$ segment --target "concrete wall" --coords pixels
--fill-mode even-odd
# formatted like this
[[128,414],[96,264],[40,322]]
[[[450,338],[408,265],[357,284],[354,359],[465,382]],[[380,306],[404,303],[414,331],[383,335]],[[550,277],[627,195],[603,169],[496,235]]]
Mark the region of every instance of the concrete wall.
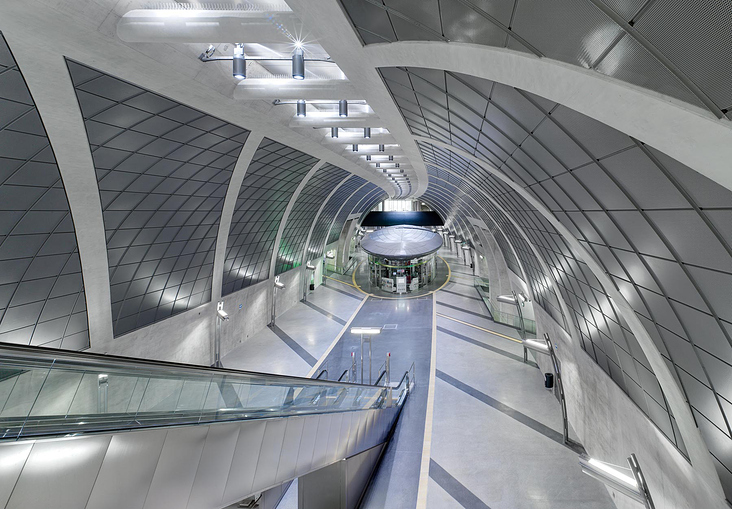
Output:
[[[210,365],[213,361],[213,345],[215,329],[216,302],[210,302],[192,310],[185,312],[149,326],[118,337],[97,350],[93,341],[90,351],[100,353],[166,361],[205,365]],[[250,337],[265,327],[270,322],[273,290],[273,278],[223,297],[224,309],[231,319],[221,324],[221,356],[225,355],[243,343]],[[277,314],[280,315],[297,304],[302,294],[302,274],[305,268],[301,266],[279,275],[286,288],[278,291],[277,300]]]
[[[581,348],[578,344],[574,344],[567,333],[539,306],[535,306],[538,334],[540,338],[547,332],[555,344],[563,376],[569,420],[579,439],[591,457],[617,465],[627,467],[626,458],[632,453],[636,454],[647,481],[656,507],[672,509],[729,509],[727,503],[712,490],[688,461],[631,400]],[[620,509],[638,509],[641,505],[610,489],[616,505]],[[552,372],[549,356],[532,353],[543,372]]]

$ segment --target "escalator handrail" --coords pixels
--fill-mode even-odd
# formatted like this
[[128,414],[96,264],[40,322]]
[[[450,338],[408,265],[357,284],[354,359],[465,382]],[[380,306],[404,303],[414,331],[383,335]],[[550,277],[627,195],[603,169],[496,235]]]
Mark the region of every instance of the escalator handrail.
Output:
[[[258,380],[269,380],[297,385],[328,385],[339,387],[348,382],[321,380],[304,377],[266,373],[163,361],[143,359],[87,352],[77,352],[41,347],[0,343],[0,364],[12,364],[14,368],[28,367],[48,369],[52,366],[65,369],[92,370],[113,374],[117,370],[132,370],[124,374],[134,374],[138,376],[152,375],[158,378],[178,378],[182,376],[207,376],[254,378]],[[362,385],[369,388],[368,384],[349,383],[349,385]]]

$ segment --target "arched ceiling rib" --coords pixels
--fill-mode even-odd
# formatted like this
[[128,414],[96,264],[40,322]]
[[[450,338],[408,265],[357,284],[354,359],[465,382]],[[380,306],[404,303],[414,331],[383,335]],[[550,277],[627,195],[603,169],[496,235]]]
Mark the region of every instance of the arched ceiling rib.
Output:
[[729,494],[732,490],[732,459],[726,454],[731,447],[728,415],[732,410],[732,394],[726,389],[732,372],[731,319],[728,300],[721,295],[732,282],[732,231],[726,226],[732,212],[732,193],[655,149],[561,105],[505,85],[454,73],[424,69],[386,68],[381,71],[413,134],[421,138],[420,145],[426,164],[444,168],[497,201],[521,225],[550,268],[565,301],[573,309],[572,321],[586,349],[672,439],[676,430],[661,423],[670,419],[649,365],[629,329],[597,279],[546,218],[509,187],[474,162],[426,141],[432,139],[470,154],[489,163],[528,192],[560,222],[600,264],[632,307],[682,386]]

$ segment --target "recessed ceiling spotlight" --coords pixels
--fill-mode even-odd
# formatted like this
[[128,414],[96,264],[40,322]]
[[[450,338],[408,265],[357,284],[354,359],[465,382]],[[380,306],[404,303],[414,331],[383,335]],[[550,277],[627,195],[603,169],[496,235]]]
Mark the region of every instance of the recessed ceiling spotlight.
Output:
[[331,127],[331,137],[334,138],[338,138],[338,127]]
[[[395,163],[395,168],[399,168],[400,167],[400,163]],[[402,171],[403,173],[403,170]]]
[[385,147],[384,144],[379,144],[378,149],[379,152],[383,152],[385,151]]
[[363,131],[363,135],[364,139],[370,139],[371,137],[371,128],[369,127],[365,127]]
[[305,100],[302,100],[302,99],[297,101],[297,117],[306,117],[306,104]]
[[232,71],[233,77],[240,79],[246,79],[246,59],[244,55],[243,44],[236,44],[234,48]]
[[394,156],[393,155],[389,155],[388,158],[389,161],[393,161],[394,160]]
[[297,46],[292,56],[292,78],[298,80],[303,80],[305,76],[305,67],[304,52],[301,45]]
[[348,104],[347,100],[339,100],[339,117],[348,117]]
[[352,151],[354,152],[358,152],[358,146],[357,144],[353,144],[352,147]]
[[380,163],[377,162],[376,164],[376,168],[380,168]]
[[367,161],[371,161],[371,155],[366,155],[366,159]]

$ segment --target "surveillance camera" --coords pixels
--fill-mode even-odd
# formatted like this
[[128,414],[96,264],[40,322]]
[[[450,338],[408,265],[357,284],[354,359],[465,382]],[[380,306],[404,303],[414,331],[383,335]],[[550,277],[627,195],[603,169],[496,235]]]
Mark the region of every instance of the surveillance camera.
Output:
[[222,309],[218,309],[217,312],[219,318],[224,321],[229,320],[229,315]]

